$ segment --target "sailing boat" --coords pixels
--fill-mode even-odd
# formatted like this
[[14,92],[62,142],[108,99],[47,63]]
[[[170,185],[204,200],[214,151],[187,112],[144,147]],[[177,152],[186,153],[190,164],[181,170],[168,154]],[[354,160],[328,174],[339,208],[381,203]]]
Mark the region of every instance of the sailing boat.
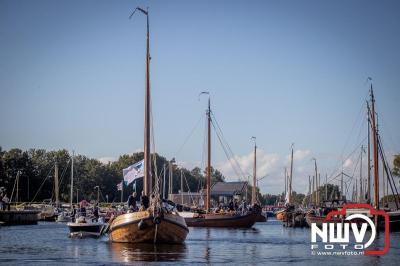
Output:
[[[206,182],[206,200],[205,213],[193,213],[193,215],[185,215],[185,221],[189,227],[217,227],[240,228],[249,228],[254,225],[261,210],[259,206],[254,203],[252,210],[245,213],[212,213],[210,209],[211,209],[211,117],[210,96],[208,99],[207,122],[208,126],[207,135],[208,142],[207,144],[208,150],[207,155]],[[210,94],[207,92],[201,92],[205,94]],[[255,199],[255,195],[253,195],[253,199]]]
[[[385,210],[389,217],[389,225],[390,231],[400,231],[400,213],[399,204],[400,197],[386,159],[383,149],[380,137],[378,133],[377,126],[377,120],[375,110],[375,101],[372,84],[370,90],[371,106],[371,110],[368,104],[368,118],[371,122],[370,124],[372,132],[373,157],[374,179],[374,205],[375,209],[380,209],[379,198],[379,174],[378,170],[379,162],[379,155],[381,156],[383,169],[386,174],[387,180],[391,188],[394,197],[394,201],[396,206],[396,210],[385,209]],[[380,229],[385,229],[385,223],[381,216],[375,216],[375,222]]]
[[187,226],[183,217],[179,216],[176,210],[162,203],[158,188],[152,194],[152,186],[150,156],[150,117],[151,113],[150,104],[150,82],[149,78],[150,66],[149,41],[149,12],[139,7],[137,7],[130,16],[131,18],[137,10],[147,16],[147,41],[146,64],[145,108],[144,143],[144,196],[151,197],[150,205],[148,209],[130,213],[123,214],[109,220],[110,240],[114,242],[131,243],[180,243],[184,242],[189,231]]
[[72,220],[71,214],[73,213],[73,191],[74,173],[74,151],[72,152],[71,163],[71,167],[70,194],[70,214],[69,214],[64,210],[63,210],[59,213],[56,221],[59,222],[68,222]]
[[292,144],[291,149],[291,161],[290,176],[288,182],[288,192],[286,196],[286,207],[284,211],[277,214],[283,223],[284,226],[291,227],[303,227],[305,224],[305,217],[304,212],[302,209],[298,208],[293,204],[292,199],[292,188],[293,166],[293,156],[294,152],[293,147],[294,144]]

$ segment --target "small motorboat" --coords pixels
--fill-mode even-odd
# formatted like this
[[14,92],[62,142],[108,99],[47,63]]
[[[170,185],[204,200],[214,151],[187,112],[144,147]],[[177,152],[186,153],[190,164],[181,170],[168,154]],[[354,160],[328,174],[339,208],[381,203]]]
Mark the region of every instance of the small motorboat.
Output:
[[76,222],[68,222],[67,225],[69,229],[70,233],[70,237],[77,237],[81,238],[86,237],[99,237],[105,224],[103,218],[101,218],[101,217],[96,220],[93,216],[93,218],[90,217],[80,216],[74,221]]

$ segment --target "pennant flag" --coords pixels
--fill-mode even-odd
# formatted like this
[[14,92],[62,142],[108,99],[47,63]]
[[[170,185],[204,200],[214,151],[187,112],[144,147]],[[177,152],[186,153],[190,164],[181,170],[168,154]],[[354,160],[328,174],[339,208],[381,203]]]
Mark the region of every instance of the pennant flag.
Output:
[[144,176],[144,160],[142,160],[132,165],[127,168],[123,169],[123,176],[124,180],[126,183],[128,185],[136,179]]
[[123,181],[121,181],[121,182],[117,184],[117,189],[118,191],[122,191],[123,187]]

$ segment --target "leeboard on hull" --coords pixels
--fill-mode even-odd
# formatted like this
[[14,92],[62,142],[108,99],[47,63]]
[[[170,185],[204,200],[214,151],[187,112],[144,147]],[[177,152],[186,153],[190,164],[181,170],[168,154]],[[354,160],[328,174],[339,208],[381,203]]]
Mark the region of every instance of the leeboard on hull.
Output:
[[165,213],[160,217],[158,225],[152,215],[149,211],[141,211],[124,214],[117,217],[113,220],[110,226],[110,240],[114,242],[125,243],[182,243],[184,242],[189,231],[185,222],[184,218],[176,214],[170,213]]
[[204,214],[200,216],[191,218],[185,218],[186,224],[190,227],[218,227],[241,228],[248,228],[252,227],[255,223],[257,219],[258,213],[248,213],[250,214],[243,215],[221,214]]

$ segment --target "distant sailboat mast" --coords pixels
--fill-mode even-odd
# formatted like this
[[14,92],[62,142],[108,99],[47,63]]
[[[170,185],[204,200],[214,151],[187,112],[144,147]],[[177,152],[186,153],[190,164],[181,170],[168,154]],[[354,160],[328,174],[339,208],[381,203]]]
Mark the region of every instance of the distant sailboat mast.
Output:
[[72,151],[71,164],[71,177],[70,194],[70,206],[72,210],[73,198],[73,192],[74,176],[74,151]]
[[256,181],[257,183],[256,174],[256,152],[257,148],[256,141],[256,137],[253,136],[251,139],[254,140],[254,157],[253,174],[253,179],[252,196],[251,205],[254,205],[256,202],[256,188],[257,186]]
[[207,167],[207,191],[206,210],[208,212],[210,212],[211,202],[211,113],[210,102],[210,98],[209,96],[208,103],[208,107],[207,114],[208,122],[207,120],[208,126],[208,148]]
[[292,202],[292,184],[293,168],[293,148],[294,144],[292,144],[291,149],[291,163],[289,183],[288,201],[289,204],[293,203]]

